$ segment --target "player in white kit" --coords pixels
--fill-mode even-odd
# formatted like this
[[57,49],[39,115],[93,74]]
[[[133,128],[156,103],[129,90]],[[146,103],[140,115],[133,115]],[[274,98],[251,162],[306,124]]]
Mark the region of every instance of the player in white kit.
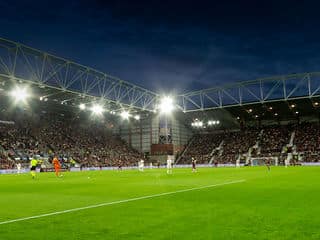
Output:
[[288,166],[289,166],[290,162],[288,158],[287,157],[284,161],[286,169]]
[[20,174],[21,172],[21,163],[18,162],[16,165],[17,169],[17,173]]
[[167,174],[172,174],[172,160],[171,159],[167,159]]
[[141,159],[139,162],[139,171],[144,171],[144,160]]

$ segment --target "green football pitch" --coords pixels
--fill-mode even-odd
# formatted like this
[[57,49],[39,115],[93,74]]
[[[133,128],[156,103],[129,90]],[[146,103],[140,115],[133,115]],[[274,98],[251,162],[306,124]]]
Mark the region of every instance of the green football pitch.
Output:
[[39,173],[34,181],[29,174],[13,175],[0,175],[0,240],[19,239],[132,239],[237,239],[241,240],[250,239],[320,239],[320,167],[273,167],[269,173],[265,167],[254,168],[199,168],[197,173],[192,173],[190,169],[174,169],[173,175],[167,175],[165,169],[153,169],[140,172],[136,170],[71,172],[65,173],[62,178],[56,178],[53,173]]

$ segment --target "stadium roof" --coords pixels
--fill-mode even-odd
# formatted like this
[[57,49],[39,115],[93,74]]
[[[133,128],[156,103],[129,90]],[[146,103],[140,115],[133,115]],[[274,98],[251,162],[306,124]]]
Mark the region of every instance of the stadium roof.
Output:
[[[262,125],[267,122],[272,123],[278,123],[282,121],[297,122],[297,120],[312,119],[319,119],[320,115],[320,97],[315,97],[313,98],[300,98],[292,100],[273,101],[266,103],[257,103],[239,106],[241,105],[211,109],[200,111],[194,111],[176,114],[179,121],[183,121],[187,126],[191,127],[193,122],[199,121],[203,122],[203,126],[199,127],[195,126],[192,130],[199,131],[203,131],[207,132],[224,129],[239,129],[241,124],[241,123],[259,126],[259,121]],[[219,121],[219,124],[208,124],[209,121]]]
[[[7,91],[17,84],[27,84],[31,86],[36,96],[49,102],[70,106],[77,107],[81,104],[91,105],[95,103],[102,104],[109,112],[117,112],[129,109],[133,113],[138,112],[142,113],[153,112],[161,99],[161,95],[91,68],[73,62],[29,47],[12,41],[0,38],[0,81],[3,90]],[[282,118],[291,118],[300,115],[314,114],[314,110],[318,109],[316,104],[320,95],[320,72],[293,74],[259,79],[231,84],[225,86],[195,91],[173,96],[177,108],[176,115],[188,125],[197,118],[209,119],[219,119],[227,126],[238,126],[238,120],[246,121],[255,119]],[[289,107],[292,102],[297,102],[297,108],[293,109]]]
[[[57,95],[70,94],[64,99],[68,101],[72,94],[72,99],[81,98],[88,98],[88,101],[102,99],[118,109],[124,107],[138,109],[144,111],[152,111],[155,107],[158,98],[158,94],[123,80],[94,69],[32,48],[12,41],[0,38],[0,77],[4,82],[11,81],[23,82],[38,86]],[[61,93],[54,93],[59,90]]]
[[320,72],[313,72],[311,73],[304,73],[279,76],[257,79],[256,80],[240,82],[219,87],[216,87],[182,94],[177,96],[178,103],[182,111],[187,112],[220,108],[249,105],[258,103],[263,104],[276,101],[285,101],[306,98],[314,98],[320,96]]

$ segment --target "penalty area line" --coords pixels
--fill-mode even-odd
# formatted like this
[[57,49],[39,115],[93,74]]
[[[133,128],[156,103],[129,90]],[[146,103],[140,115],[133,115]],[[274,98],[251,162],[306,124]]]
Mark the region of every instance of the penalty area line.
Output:
[[24,221],[28,220],[41,218],[51,216],[63,214],[73,212],[102,207],[112,205],[130,202],[141,200],[154,198],[163,196],[192,191],[221,186],[245,182],[247,180],[241,179],[243,180],[238,180],[227,182],[209,185],[198,187],[168,192],[138,197],[121,200],[111,202],[107,202],[83,207],[76,208],[53,212],[49,213],[26,217],[9,220],[0,222],[0,225]]

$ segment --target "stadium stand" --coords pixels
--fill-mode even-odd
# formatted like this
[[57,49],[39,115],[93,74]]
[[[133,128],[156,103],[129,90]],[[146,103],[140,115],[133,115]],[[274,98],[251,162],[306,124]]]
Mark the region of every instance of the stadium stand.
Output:
[[249,148],[253,146],[256,143],[258,136],[259,131],[255,129],[243,129],[245,130],[235,132],[231,132],[226,135],[224,140],[224,144],[222,146],[223,150],[221,155],[216,157],[215,160],[216,160],[221,163],[231,163],[235,164],[236,160],[237,159],[239,155],[246,154],[249,150]]
[[180,162],[181,163],[190,163],[193,156],[196,159],[198,163],[208,163],[215,148],[217,148],[222,141],[224,137],[224,134],[219,133],[221,134],[198,134],[194,136],[189,147],[185,152],[183,157]]
[[282,149],[285,145],[289,143],[291,125],[288,125],[284,126],[272,126],[263,128],[263,132],[262,136],[260,140],[261,151],[261,155],[264,156],[269,155],[270,153],[274,155],[278,155],[281,153]]
[[[29,114],[17,110],[10,113],[2,112],[0,116],[2,120],[0,126],[0,168],[4,169],[11,168],[19,161],[27,166],[31,157],[35,155],[40,156],[50,162],[54,154],[58,155],[63,163],[69,163],[71,159],[83,166],[105,166],[109,167],[118,165],[120,159],[123,166],[134,166],[143,155],[131,147],[117,135],[113,134],[103,123],[91,121],[86,122],[73,113],[72,117],[67,117],[62,114],[44,113],[33,113]],[[223,164],[235,164],[237,159],[241,158],[243,163],[247,156],[256,157],[279,157],[280,163],[292,152],[303,162],[317,162],[320,155],[320,148],[319,123],[304,122],[299,124],[276,125],[245,128],[235,131],[220,130],[202,133],[197,133],[193,135],[178,164],[190,164],[193,157],[200,164],[206,164],[216,162]]]
[[27,117],[20,118],[21,121],[18,121],[13,124],[0,124],[0,164],[1,168],[10,168],[14,166],[17,161],[28,162],[31,156],[38,155],[45,158],[52,159],[53,155],[57,154],[63,162],[67,162],[72,159],[84,166],[114,166],[121,160],[123,166],[131,166],[136,164],[141,157],[141,154],[129,146],[117,136],[110,133],[111,132],[101,130],[102,128],[97,125],[83,126],[76,118],[72,121],[52,115],[47,115],[38,122],[33,122]]
[[[237,158],[242,155],[246,155],[250,149],[257,143],[259,151],[252,151],[252,156],[257,157],[265,157],[269,156],[286,157],[288,151],[286,146],[289,144],[292,132],[295,132],[294,145],[296,151],[304,156],[303,161],[310,162],[317,161],[320,151],[320,146],[319,125],[314,123],[305,123],[297,125],[295,128],[292,124],[283,126],[276,125],[263,127],[259,129],[252,128],[234,132],[226,132],[223,134],[211,134],[195,135],[193,139],[192,144],[185,152],[182,163],[190,163],[192,157],[198,160],[199,163],[209,163],[211,158],[221,163],[228,163],[235,164]],[[221,142],[221,150],[213,152],[214,149],[218,147]]]
[[295,139],[294,143],[296,147],[296,150],[304,155],[304,160],[307,162],[317,162],[319,158],[320,152],[320,141],[319,128],[319,124],[317,123],[310,123],[304,122],[296,127],[295,135]]

